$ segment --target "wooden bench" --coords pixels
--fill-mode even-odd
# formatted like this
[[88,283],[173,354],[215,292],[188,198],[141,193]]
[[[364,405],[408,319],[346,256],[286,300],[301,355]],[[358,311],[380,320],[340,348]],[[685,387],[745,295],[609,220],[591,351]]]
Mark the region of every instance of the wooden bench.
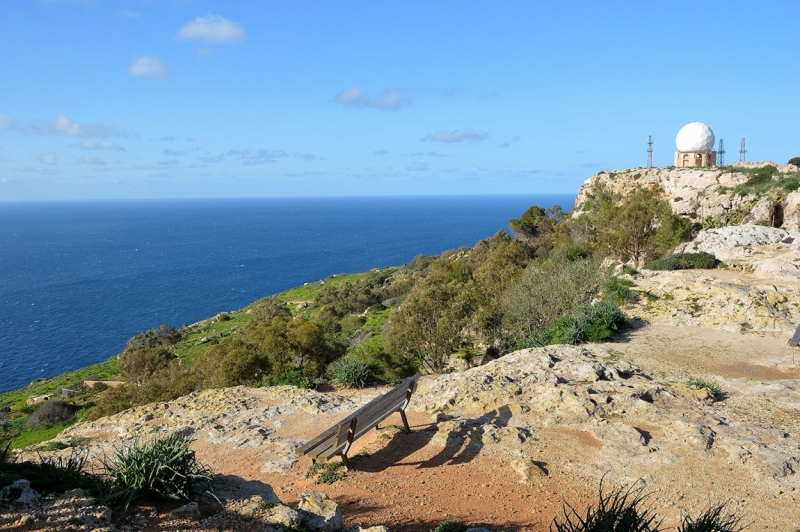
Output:
[[410,432],[410,428],[404,411],[408,404],[421,376],[417,374],[409,378],[387,393],[376,398],[366,405],[328,429],[312,440],[297,449],[296,453],[300,455],[310,455],[315,463],[317,459],[327,460],[339,455],[346,468],[350,468],[347,454],[353,442],[395,412],[399,412],[406,432]]

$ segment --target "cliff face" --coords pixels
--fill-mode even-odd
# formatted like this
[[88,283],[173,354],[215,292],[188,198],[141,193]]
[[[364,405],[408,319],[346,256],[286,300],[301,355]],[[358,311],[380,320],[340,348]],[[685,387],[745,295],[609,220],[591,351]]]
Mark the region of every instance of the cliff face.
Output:
[[800,191],[779,197],[761,197],[754,193],[739,195],[728,189],[746,183],[751,176],[742,170],[770,166],[776,167],[780,178],[800,171],[795,165],[779,165],[769,162],[752,163],[738,163],[722,168],[691,169],[683,168],[639,168],[597,173],[586,180],[579,190],[575,205],[578,210],[585,203],[588,193],[596,182],[601,182],[614,191],[624,196],[636,187],[658,185],[664,190],[664,198],[669,201],[674,213],[698,221],[739,213],[739,222],[750,223],[769,222],[776,205],[780,205],[783,216],[783,227],[794,230],[800,229]]

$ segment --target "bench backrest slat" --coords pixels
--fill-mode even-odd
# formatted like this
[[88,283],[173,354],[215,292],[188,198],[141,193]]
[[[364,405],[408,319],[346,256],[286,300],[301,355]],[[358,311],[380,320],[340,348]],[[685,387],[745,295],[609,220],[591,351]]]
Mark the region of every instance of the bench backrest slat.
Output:
[[[322,445],[325,449],[318,455],[323,458],[333,456],[344,448],[348,442],[352,442],[391,414],[405,407],[407,401],[415,390],[419,374],[416,374],[382,396],[376,398],[296,450],[296,454],[319,454],[311,452]],[[323,444],[332,440],[331,444]]]

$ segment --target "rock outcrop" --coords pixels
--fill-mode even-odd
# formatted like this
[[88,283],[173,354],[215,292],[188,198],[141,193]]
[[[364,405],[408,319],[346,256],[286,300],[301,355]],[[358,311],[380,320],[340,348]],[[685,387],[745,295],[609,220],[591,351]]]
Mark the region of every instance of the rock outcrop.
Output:
[[775,166],[780,173],[779,178],[789,175],[795,175],[800,169],[793,165],[778,165],[768,162],[753,163],[738,163],[722,168],[637,168],[597,173],[586,180],[579,190],[575,206],[579,210],[586,200],[589,192],[596,182],[601,182],[613,191],[625,195],[638,186],[660,186],[664,191],[664,198],[669,201],[674,213],[696,220],[733,219],[735,223],[774,223],[775,206],[779,206],[783,220],[778,224],[792,230],[800,230],[800,194],[792,193],[787,196],[784,191],[780,197],[760,197],[755,194],[736,195],[731,189],[748,181],[750,175],[737,169],[754,168],[765,166]]

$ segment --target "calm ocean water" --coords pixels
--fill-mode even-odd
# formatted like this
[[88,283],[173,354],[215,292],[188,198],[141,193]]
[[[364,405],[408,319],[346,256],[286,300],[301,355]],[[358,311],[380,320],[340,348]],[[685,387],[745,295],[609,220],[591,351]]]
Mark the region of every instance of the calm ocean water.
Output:
[[334,274],[407,263],[418,253],[432,254],[474,243],[507,227],[508,219],[518,217],[529,205],[572,207],[574,195],[530,196],[359,198],[314,198],[25,203],[0,203],[0,392],[27,385],[32,379],[51,376],[104,360],[119,352],[131,336],[162,324],[178,326],[199,321],[221,311],[239,309],[257,299]]

